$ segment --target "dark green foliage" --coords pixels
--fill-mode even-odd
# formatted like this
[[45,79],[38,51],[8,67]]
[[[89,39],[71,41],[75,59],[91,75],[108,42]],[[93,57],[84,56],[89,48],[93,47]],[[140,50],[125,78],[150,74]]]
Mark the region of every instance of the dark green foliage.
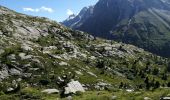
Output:
[[156,68],[154,68],[153,71],[153,75],[158,75],[159,74],[159,70]]
[[105,61],[101,59],[100,58],[97,62],[97,63],[96,67],[100,68],[104,68],[105,66]]
[[154,84],[154,87],[155,89],[160,87],[160,85],[159,81],[155,81],[157,82]]

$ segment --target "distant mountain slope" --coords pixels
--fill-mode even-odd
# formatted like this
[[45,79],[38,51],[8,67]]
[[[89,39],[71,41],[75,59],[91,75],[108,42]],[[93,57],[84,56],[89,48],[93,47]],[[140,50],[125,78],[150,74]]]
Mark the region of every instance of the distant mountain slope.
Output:
[[62,24],[68,23],[67,22],[71,24],[71,26],[69,25],[65,25],[75,29],[76,29],[91,33],[92,35],[115,40],[124,42],[125,43],[129,43],[145,49],[149,51],[165,57],[170,57],[170,5],[169,0],[99,0],[99,2],[94,6],[93,11],[89,18],[85,19],[85,21],[80,22],[78,22],[82,24],[76,25],[73,18],[71,22],[67,21]]

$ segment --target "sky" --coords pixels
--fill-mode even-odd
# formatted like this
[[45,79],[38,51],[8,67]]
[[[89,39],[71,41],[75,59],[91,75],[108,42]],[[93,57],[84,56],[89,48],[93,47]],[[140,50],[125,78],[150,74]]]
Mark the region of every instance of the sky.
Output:
[[70,15],[74,13],[74,14],[78,14],[82,8],[87,6],[94,5],[96,4],[98,0],[0,0],[0,5],[9,8],[18,12],[26,14],[35,16],[46,17],[57,21],[60,22],[66,19]]

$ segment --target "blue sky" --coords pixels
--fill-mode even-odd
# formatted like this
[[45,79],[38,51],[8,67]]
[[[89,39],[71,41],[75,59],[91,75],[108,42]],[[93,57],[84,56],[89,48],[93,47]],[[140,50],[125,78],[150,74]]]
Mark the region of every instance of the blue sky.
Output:
[[47,17],[51,19],[55,20],[59,22],[64,20],[65,19],[69,16],[69,14],[75,13],[75,14],[79,13],[79,12],[83,7],[92,5],[96,4],[98,0],[0,0],[0,5],[4,6],[11,9],[21,13],[37,16]]

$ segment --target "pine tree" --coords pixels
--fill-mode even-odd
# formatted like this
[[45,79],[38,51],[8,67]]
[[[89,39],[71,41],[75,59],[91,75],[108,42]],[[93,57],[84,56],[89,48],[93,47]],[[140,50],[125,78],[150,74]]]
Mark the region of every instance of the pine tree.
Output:
[[122,88],[124,85],[122,81],[119,86],[119,88]]
[[168,78],[167,74],[164,73],[162,76],[162,80],[167,80],[167,76]]
[[146,89],[148,89],[149,90],[151,86],[149,82],[149,79],[150,78],[146,77],[145,81],[144,81],[146,85]]
[[168,64],[167,71],[170,72],[170,61]]
[[167,87],[170,87],[170,82],[168,82],[167,85]]
[[160,85],[159,81],[156,81],[155,85],[154,83],[154,88],[156,89],[160,87]]

